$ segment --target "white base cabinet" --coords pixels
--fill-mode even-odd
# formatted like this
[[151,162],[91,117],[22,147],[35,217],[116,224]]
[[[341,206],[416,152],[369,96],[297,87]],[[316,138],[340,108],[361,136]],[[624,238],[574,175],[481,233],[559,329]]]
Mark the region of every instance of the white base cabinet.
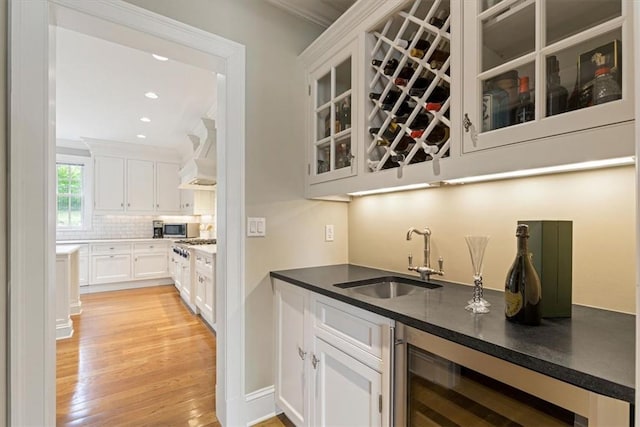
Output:
[[391,395],[390,388],[391,329],[395,326],[393,321],[278,280],[274,278],[274,288],[276,352],[276,378],[275,383],[276,403],[296,426],[330,426],[341,425],[364,426],[388,426]]
[[196,262],[195,260],[196,275],[195,273],[196,304],[197,310],[203,319],[212,327],[216,324],[214,306],[215,308],[215,255],[211,254],[207,254],[200,252],[196,249],[195,254]]
[[96,255],[91,257],[91,271],[92,273],[91,282],[96,284],[105,283],[126,281],[131,279],[131,254],[117,254],[115,255]]
[[168,264],[166,244],[164,243],[157,244],[153,243],[139,243],[134,245],[134,265],[133,270],[135,279],[141,279],[161,277],[166,277],[168,274]]

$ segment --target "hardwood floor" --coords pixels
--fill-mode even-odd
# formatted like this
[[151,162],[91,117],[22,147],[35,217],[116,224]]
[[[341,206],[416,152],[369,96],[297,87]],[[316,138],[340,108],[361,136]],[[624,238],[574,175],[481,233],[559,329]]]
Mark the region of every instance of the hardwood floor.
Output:
[[215,415],[215,335],[184,306],[174,287],[168,285],[150,288],[82,295],[83,313],[73,318],[75,332],[73,338],[57,341],[57,426],[220,426]]

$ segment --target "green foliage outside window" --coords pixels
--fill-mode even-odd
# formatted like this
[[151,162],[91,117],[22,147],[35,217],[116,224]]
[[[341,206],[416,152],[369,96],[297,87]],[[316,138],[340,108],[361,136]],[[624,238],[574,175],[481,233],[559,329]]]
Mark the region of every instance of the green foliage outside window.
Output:
[[83,224],[83,210],[84,205],[83,190],[83,165],[73,164],[57,163],[57,225],[63,227],[81,227]]

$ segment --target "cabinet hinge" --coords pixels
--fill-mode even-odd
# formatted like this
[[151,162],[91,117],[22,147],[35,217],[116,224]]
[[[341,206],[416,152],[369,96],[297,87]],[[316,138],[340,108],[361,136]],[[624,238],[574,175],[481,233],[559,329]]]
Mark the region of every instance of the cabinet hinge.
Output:
[[310,164],[308,164],[308,175],[310,175]]
[[379,413],[382,413],[382,407],[383,403],[382,396],[383,395],[379,394]]
[[310,97],[311,93],[311,88],[309,84],[308,86],[308,94]]

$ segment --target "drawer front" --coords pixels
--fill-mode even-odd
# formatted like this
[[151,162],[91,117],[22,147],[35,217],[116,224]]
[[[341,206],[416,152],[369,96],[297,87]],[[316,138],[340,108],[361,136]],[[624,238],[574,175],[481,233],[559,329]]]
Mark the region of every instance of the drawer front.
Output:
[[[320,297],[313,297],[312,302],[312,308],[314,316],[314,329],[327,339],[327,333],[361,350],[378,358],[382,357],[383,330],[390,321],[349,305],[344,305],[334,301]],[[340,346],[340,341],[331,340],[335,344]]]
[[166,243],[156,242],[140,243],[134,243],[134,253],[166,253],[168,245]]
[[91,244],[91,253],[94,255],[101,255],[122,254],[122,253],[126,254],[131,252],[131,243],[106,243],[102,244]]
[[195,253],[195,257],[196,267],[197,267],[205,268],[211,270],[213,269],[213,256],[208,254],[204,254],[196,251]]

